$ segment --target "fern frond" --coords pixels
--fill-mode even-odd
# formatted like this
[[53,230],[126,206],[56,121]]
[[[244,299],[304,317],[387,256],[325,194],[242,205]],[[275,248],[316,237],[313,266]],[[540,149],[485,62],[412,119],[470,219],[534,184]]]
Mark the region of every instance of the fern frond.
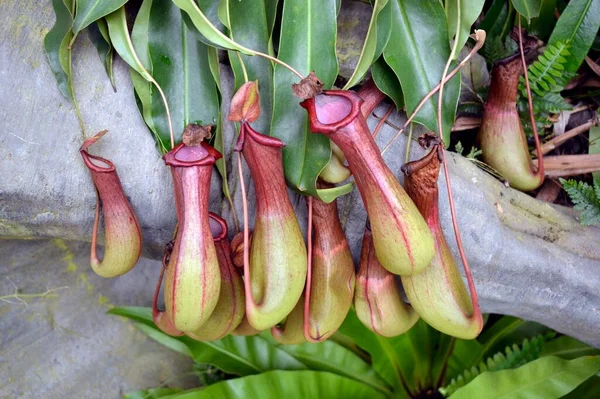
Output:
[[[528,72],[531,90],[540,97],[544,97],[546,93],[551,92],[557,93],[561,91],[568,82],[574,75],[566,71],[564,65],[567,61],[567,57],[572,54],[568,50],[569,44],[565,42],[560,42],[548,46],[533,64],[529,66]],[[523,77],[521,77],[520,89],[523,96],[527,96]]]
[[590,225],[600,223],[600,184],[595,181],[593,187],[584,182],[572,180],[559,179],[563,187],[569,196],[574,205],[574,209],[580,211],[581,217],[581,223],[584,225]]
[[498,371],[518,367],[538,358],[542,350],[544,343],[549,337],[543,335],[539,335],[532,338],[524,340],[521,345],[513,344],[512,347],[506,347],[504,353],[499,352],[479,364],[479,366],[466,370],[461,374],[450,382],[446,387],[440,388],[440,392],[445,396],[449,396],[457,390],[470,382],[479,375],[487,371]]

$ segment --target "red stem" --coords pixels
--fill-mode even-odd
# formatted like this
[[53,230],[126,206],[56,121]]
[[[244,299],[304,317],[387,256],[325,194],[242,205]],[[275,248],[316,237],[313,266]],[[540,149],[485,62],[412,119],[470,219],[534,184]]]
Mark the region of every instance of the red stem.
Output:
[[518,37],[520,55],[523,68],[528,100],[528,107],[536,148],[537,155],[538,159],[538,166],[537,173],[543,179],[545,174],[544,169],[544,164],[543,155],[536,124],[535,119],[531,92],[530,85],[528,77],[528,70],[526,62],[524,53],[522,36],[521,23],[521,18],[517,18],[518,20],[518,28],[519,32]]

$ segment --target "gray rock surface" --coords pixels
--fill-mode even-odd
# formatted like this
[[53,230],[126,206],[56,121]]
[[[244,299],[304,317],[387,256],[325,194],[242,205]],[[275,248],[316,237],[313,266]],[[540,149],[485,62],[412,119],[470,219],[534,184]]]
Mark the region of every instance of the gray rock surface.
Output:
[[198,385],[198,380],[190,374],[192,363],[191,359],[168,349],[142,334],[128,321],[120,317],[105,315],[111,305],[150,306],[161,263],[145,259],[130,273],[116,280],[108,280],[95,275],[88,266],[89,243],[54,240],[0,240],[0,398],[67,398],[116,399],[131,391],[161,386],[190,388]]
[[[600,263],[600,229],[581,227],[569,210],[548,205],[506,187],[462,157],[451,155],[449,164],[460,226],[484,311],[505,313],[540,322],[600,347]],[[48,4],[33,9],[22,19],[7,17],[23,13],[14,11],[20,7],[3,1],[0,5],[0,37],[8,39],[0,41],[0,95],[4,102],[0,117],[3,133],[0,138],[0,235],[16,237],[57,237],[76,240],[89,240],[95,202],[93,186],[77,152],[81,138],[72,105],[60,96],[42,50],[41,39],[53,21]],[[94,146],[93,153],[109,157],[117,165],[125,190],[138,214],[143,228],[146,256],[158,257],[162,246],[171,236],[175,221],[169,173],[160,158],[137,110],[125,65],[117,59],[115,69],[118,92],[113,93],[95,52],[85,37],[75,50],[75,86],[88,132],[110,129],[111,133]],[[357,190],[340,200],[341,217],[355,257],[357,257],[365,220],[365,214]],[[234,138],[231,125],[225,125],[230,188],[237,213],[242,215],[235,157],[230,150]],[[211,207],[232,222],[231,210],[221,194],[219,178],[215,172],[211,195]],[[402,136],[384,156],[392,169],[398,172],[404,156],[405,140]],[[440,177],[441,197],[441,217],[449,238],[452,233],[444,186],[444,179]],[[305,203],[296,195],[292,195],[301,225],[305,225]],[[385,126],[377,139],[383,145],[395,134],[392,126]],[[401,116],[395,114],[390,120],[397,125],[401,124]],[[423,153],[413,144],[412,158]],[[375,113],[382,116],[387,106],[383,105]],[[375,118],[370,118],[371,127],[378,122]],[[450,239],[451,247],[455,250],[454,240]],[[250,204],[254,194],[250,188]]]

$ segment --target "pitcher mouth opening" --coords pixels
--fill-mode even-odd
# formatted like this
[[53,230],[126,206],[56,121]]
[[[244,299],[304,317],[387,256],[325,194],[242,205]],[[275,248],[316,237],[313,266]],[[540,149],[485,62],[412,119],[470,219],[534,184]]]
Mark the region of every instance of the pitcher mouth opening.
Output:
[[222,158],[222,154],[207,143],[203,141],[200,146],[187,146],[183,143],[181,143],[163,156],[166,165],[180,167],[203,166],[214,164],[218,159]]
[[352,91],[338,90],[327,90],[311,99],[305,100],[299,104],[308,111],[311,130],[318,133],[333,133],[352,122],[360,113],[360,108],[363,102],[362,98]]

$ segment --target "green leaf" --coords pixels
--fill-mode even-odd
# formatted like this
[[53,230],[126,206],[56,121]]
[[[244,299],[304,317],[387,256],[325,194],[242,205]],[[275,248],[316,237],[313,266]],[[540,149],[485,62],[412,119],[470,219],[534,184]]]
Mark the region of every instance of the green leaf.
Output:
[[100,19],[88,26],[88,34],[97,51],[100,58],[104,66],[114,91],[116,92],[116,88],[113,71],[113,57],[114,53],[108,32],[108,27],[104,19]]
[[569,50],[571,53],[565,65],[566,71],[572,72],[576,72],[583,61],[596,37],[597,32],[600,27],[600,0],[571,0],[561,15],[549,39],[548,45],[555,45],[560,42],[565,42],[570,45]]
[[[170,1],[154,1],[151,5],[148,30],[148,52],[152,63],[151,74],[163,90],[170,108],[170,115],[174,130],[176,143],[180,140],[182,131],[188,123],[198,123],[204,125],[220,123],[219,116],[219,103],[216,85],[209,66],[208,47],[194,38],[183,21],[180,10]],[[169,119],[159,92],[155,89],[152,93],[152,118],[158,135],[163,145],[170,145]]]
[[499,352],[489,357],[477,366],[465,370],[454,378],[449,385],[439,390],[446,396],[450,395],[473,380],[479,375],[487,371],[497,371],[516,367],[539,358],[544,344],[544,338],[542,335],[534,337],[530,340],[526,338],[520,346],[514,344],[510,347],[506,347],[503,352]]
[[470,383],[457,391],[450,398],[455,399],[467,399],[483,397],[487,399],[502,398],[538,398],[549,399],[558,398],[570,392],[600,370],[600,356],[584,357],[572,360],[564,360],[558,357],[551,356],[541,358],[516,369],[482,373]]
[[[589,147],[588,154],[600,154],[600,126],[595,126],[589,129]],[[600,184],[600,171],[592,173],[594,179],[599,186]]]
[[[267,18],[270,6],[266,0],[246,0],[241,2],[236,0],[229,0],[228,17],[231,28],[230,34],[231,38],[242,45],[267,54],[270,46],[271,34],[270,22]],[[245,81],[243,71],[240,61],[244,64],[249,81],[258,80],[259,84],[261,114],[257,120],[252,124],[255,129],[265,135],[269,135],[272,110],[273,91],[272,87],[273,75],[273,68],[270,61],[261,57],[240,55],[236,52],[229,52],[229,58],[234,73],[236,91]]]
[[312,371],[271,371],[258,375],[222,381],[205,388],[174,395],[167,398],[172,399],[191,399],[218,398],[239,399],[258,398],[290,399],[319,398],[326,398],[381,399],[386,397],[373,389],[363,384],[331,373]]
[[[294,95],[290,85],[297,82],[297,77],[283,67],[277,64],[274,68],[274,84],[273,111],[270,135],[283,140],[287,144],[283,149],[283,160],[286,179],[292,188],[304,194],[316,195],[323,199],[323,194],[316,190],[316,179],[327,164],[331,155],[329,139],[323,135],[310,132],[307,112],[298,105],[299,101]],[[336,5],[334,0],[326,0],[306,2],[302,0],[288,0],[284,2],[280,36],[278,58],[292,66],[302,74],[306,76],[309,72],[314,70],[326,89],[331,88],[337,75],[338,69],[335,44],[337,31],[336,18]]]
[[392,99],[397,109],[401,110],[404,106],[404,99],[401,86],[400,86],[398,78],[382,57],[379,57],[371,67],[371,72],[373,80],[378,88],[385,94]]
[[[228,5],[226,0],[221,1],[207,0],[195,0],[198,7],[214,27],[217,30],[225,35],[227,34],[227,28],[219,17],[219,10],[222,5]],[[182,16],[189,29],[197,39],[209,46],[214,46],[214,44],[201,34],[196,28],[189,15],[182,11]]]
[[451,57],[454,61],[458,56],[461,49],[466,43],[471,32],[471,27],[477,19],[482,11],[485,0],[447,0],[445,4],[445,8],[448,24],[449,41],[455,40],[452,48]]
[[[166,153],[170,146],[170,142],[164,142],[160,138],[152,117],[152,96],[153,84],[147,80],[134,69],[130,67],[130,76],[134,87],[138,108],[146,124],[154,136],[161,153]],[[148,39],[148,35],[150,16],[150,11],[154,0],[144,0],[137,14],[131,35],[131,39],[134,50],[144,68],[151,74],[152,68],[149,52]]]
[[541,0],[511,0],[512,4],[519,14],[526,18],[528,24],[532,20],[530,19],[537,17],[539,14],[541,6]]
[[596,356],[600,355],[600,350],[590,346],[574,338],[567,336],[562,336],[545,343],[541,356],[557,356],[566,359],[573,359],[584,356]]
[[[390,0],[392,4],[392,11],[393,27],[390,39],[383,53],[386,61],[398,77],[403,90],[407,113],[411,114],[424,97],[441,81],[442,74],[450,53],[446,20],[443,7],[438,0]],[[444,92],[442,123],[444,143],[449,144],[450,129],[453,124],[460,91],[460,76],[456,76],[446,84]],[[415,117],[415,121],[425,126],[432,131],[437,131],[437,109],[438,97],[436,93],[423,107]]]
[[562,397],[562,399],[597,399],[600,395],[600,378],[596,375],[586,381],[580,385],[574,390],[568,394]]
[[154,399],[163,398],[167,396],[182,392],[184,389],[176,388],[151,388],[153,389],[142,390],[131,392],[124,395],[122,399]]
[[389,385],[382,380],[371,366],[357,355],[348,349],[330,340],[318,344],[308,343],[297,345],[286,345],[274,344],[295,358],[303,363],[312,370],[330,372],[360,382],[373,388],[380,392],[388,394],[391,393]]
[[207,17],[199,7],[197,3],[193,0],[173,0],[176,6],[180,8],[187,14],[195,27],[202,35],[214,45],[226,49],[239,51],[245,54],[250,55],[256,54],[253,50],[246,48],[235,42],[228,37],[215,26]]
[[171,337],[158,330],[152,320],[151,309],[135,307],[112,308],[108,313],[127,317],[138,322],[138,328],[153,339],[170,348],[193,358],[196,362],[211,364],[228,373],[243,375],[255,374],[277,369],[290,370],[299,370],[308,368],[304,364],[273,344],[270,340],[260,336],[228,336],[220,340],[207,342],[199,342],[185,336],[181,337]]
[[415,326],[406,333],[396,337],[388,338],[377,335],[366,328],[357,318],[355,312],[351,310],[340,329],[340,333],[354,340],[358,346],[366,351],[371,355],[372,365],[379,376],[394,388],[394,395],[399,398],[413,397],[427,389],[433,389],[435,383],[432,371],[439,370],[442,363],[438,349],[443,353],[449,342],[445,340],[441,333],[428,326],[423,320],[419,320]]
[[57,82],[58,87],[62,95],[68,99],[72,99],[72,89],[70,83],[71,65],[70,64],[71,52],[69,44],[73,36],[71,29],[73,22],[72,10],[69,9],[62,0],[52,0],[53,9],[56,17],[56,21],[54,25],[44,38],[44,46],[49,62],[51,68]]
[[73,33],[76,35],[82,30],[92,23],[100,19],[122,7],[128,0],[76,0],[76,9],[77,11],[73,25]]
[[128,30],[126,17],[124,8],[121,8],[105,17],[106,19],[109,30],[109,36],[114,48],[119,55],[128,65],[142,76],[147,82],[152,82],[153,78],[140,59],[134,47]]
[[[388,0],[375,0],[373,6],[373,10],[367,33],[360,56],[354,71],[343,89],[346,90],[357,84],[363,77],[371,65],[379,55],[377,53],[377,48],[380,45],[379,40],[378,18],[381,12],[388,4]],[[383,49],[387,43],[386,36],[388,40],[391,33],[391,26],[387,25],[387,32],[382,32],[384,36],[384,43],[381,43],[381,48]]]
[[555,9],[556,9],[557,0],[541,0],[541,5],[538,17],[532,19],[529,25],[529,33],[536,36],[541,40],[545,42],[547,41],[556,23]]

